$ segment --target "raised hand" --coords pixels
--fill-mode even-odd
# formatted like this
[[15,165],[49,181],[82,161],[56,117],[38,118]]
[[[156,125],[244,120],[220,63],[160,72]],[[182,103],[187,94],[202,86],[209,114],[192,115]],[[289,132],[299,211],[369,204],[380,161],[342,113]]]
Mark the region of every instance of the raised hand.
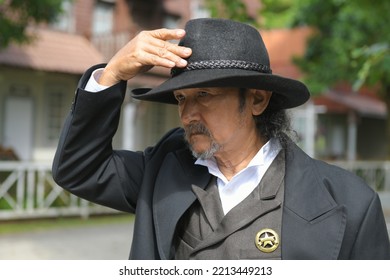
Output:
[[191,55],[191,49],[169,42],[169,40],[179,40],[185,36],[185,31],[181,29],[167,29],[166,28],[149,31],[142,31],[114,55],[105,68],[98,82],[102,85],[110,86],[122,80],[128,80],[140,73],[146,72],[154,66],[160,66],[170,68],[175,66],[180,67],[184,67],[188,64],[185,59]]

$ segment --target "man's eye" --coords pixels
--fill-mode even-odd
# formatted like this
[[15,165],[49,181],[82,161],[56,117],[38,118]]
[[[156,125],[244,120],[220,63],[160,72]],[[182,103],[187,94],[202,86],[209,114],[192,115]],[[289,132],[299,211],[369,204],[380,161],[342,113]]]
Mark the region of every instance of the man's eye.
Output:
[[175,95],[176,100],[179,102],[179,103],[184,101],[185,99],[184,95],[177,94],[179,95]]
[[209,95],[209,93],[205,91],[199,91],[198,93],[198,97],[205,97]]

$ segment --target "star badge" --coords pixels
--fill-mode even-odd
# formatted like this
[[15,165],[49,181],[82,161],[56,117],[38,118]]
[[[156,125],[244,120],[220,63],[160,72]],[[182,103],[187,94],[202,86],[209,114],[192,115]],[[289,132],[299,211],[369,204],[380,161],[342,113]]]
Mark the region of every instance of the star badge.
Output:
[[256,235],[255,242],[256,247],[261,251],[266,253],[270,253],[274,251],[278,248],[280,242],[278,234],[273,230],[271,229],[265,228],[257,233]]

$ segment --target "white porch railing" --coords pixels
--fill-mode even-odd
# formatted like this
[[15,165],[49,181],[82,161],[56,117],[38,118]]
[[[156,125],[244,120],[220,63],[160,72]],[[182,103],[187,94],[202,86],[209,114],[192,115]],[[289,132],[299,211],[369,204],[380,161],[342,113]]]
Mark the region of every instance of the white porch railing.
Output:
[[57,185],[54,181],[51,174],[51,163],[45,163],[9,162],[5,161],[0,162],[0,220],[52,217],[67,216],[78,216],[87,217],[92,214],[117,213],[115,210],[94,204],[79,198],[69,193]]
[[[43,163],[9,162],[4,161],[0,163],[0,220],[66,216],[78,216],[87,217],[92,214],[119,213],[116,211],[105,207],[90,203],[71,194],[64,190],[55,183],[51,174],[51,163]],[[332,163],[351,171],[363,178],[371,187],[377,190],[384,199],[384,207],[390,207],[390,162],[371,162],[360,161],[356,162],[334,162]]]
[[330,163],[341,167],[354,173],[365,180],[366,183],[374,189],[379,192],[390,192],[390,161],[336,161]]
[[380,197],[382,206],[385,216],[387,222],[387,226],[390,234],[390,161],[339,161],[335,162],[331,162],[334,164],[350,171],[356,174],[360,177],[364,179],[366,183],[378,192]]

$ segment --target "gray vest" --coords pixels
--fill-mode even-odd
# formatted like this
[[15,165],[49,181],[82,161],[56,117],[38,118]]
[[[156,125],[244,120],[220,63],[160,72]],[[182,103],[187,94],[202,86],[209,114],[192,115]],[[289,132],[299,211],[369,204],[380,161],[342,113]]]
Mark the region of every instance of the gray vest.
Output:
[[175,259],[281,259],[281,243],[282,205],[284,197],[285,153],[283,149],[275,159],[254,191],[239,204],[224,215],[220,200],[215,177],[210,182],[205,190],[193,184],[193,190],[197,199],[180,220],[176,236],[175,253]]

